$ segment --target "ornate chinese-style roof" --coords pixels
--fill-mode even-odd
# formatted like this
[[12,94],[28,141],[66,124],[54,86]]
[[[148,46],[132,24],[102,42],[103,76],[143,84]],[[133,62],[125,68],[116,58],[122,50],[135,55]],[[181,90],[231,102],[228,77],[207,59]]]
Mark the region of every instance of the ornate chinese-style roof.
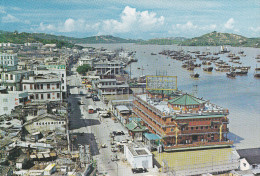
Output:
[[189,105],[198,105],[202,104],[206,102],[206,100],[200,99],[188,94],[183,94],[183,95],[174,99],[167,101],[171,104],[178,105],[184,105],[182,106]]

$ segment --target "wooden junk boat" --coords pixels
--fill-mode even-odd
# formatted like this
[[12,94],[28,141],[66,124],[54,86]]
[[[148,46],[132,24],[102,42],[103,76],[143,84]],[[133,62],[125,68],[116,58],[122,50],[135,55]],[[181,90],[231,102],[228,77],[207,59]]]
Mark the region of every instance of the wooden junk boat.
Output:
[[231,78],[235,78],[236,77],[236,73],[234,72],[229,72],[231,73],[226,73],[227,77]]
[[202,69],[204,70],[202,71],[211,72],[212,72],[213,68],[214,67],[207,67]]
[[200,75],[197,73],[193,74],[191,74],[189,75],[193,78],[199,78]]

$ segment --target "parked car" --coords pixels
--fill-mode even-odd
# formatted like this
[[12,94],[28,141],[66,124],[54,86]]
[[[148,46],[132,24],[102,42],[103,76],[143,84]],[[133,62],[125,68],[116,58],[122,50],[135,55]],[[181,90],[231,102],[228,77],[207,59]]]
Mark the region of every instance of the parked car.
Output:
[[118,135],[122,135],[126,134],[122,131],[114,131],[112,132],[115,136]]
[[111,148],[111,151],[114,152],[118,152],[120,150],[117,148]]
[[149,171],[145,168],[132,168],[132,172],[135,173],[144,173]]
[[92,96],[89,92],[86,96],[86,98],[92,98]]
[[99,101],[101,100],[97,97],[99,96],[93,96],[92,99],[94,101]]
[[114,155],[111,159],[111,161],[118,161],[119,159],[117,155]]

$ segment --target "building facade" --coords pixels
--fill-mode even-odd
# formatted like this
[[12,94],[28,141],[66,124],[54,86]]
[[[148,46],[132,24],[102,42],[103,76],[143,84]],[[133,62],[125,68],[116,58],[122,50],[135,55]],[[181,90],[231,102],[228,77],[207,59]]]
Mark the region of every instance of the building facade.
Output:
[[227,125],[229,121],[227,117],[228,113],[228,110],[212,104],[207,101],[197,98],[187,94],[184,94],[169,101],[154,101],[146,94],[134,95],[134,105],[133,110],[136,115],[142,119],[144,123],[152,133],[157,134],[161,137],[165,150],[176,150],[179,148],[189,148],[210,146],[208,145],[217,146],[224,146],[233,145],[232,141],[229,141],[227,137],[228,131]]
[[62,101],[62,86],[61,88],[62,83],[62,79],[57,76],[58,75],[52,74],[47,74],[49,75],[39,76],[31,76],[27,79],[25,79],[22,81],[22,85],[23,91],[28,91],[29,99],[32,101]]

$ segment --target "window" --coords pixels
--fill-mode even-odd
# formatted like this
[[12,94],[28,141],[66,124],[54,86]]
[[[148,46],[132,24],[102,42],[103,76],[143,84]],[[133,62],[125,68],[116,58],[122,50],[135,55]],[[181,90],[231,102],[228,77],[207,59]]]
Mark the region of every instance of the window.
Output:
[[8,100],[9,99],[5,98],[4,97],[3,102],[8,102]]
[[8,111],[8,107],[4,107],[3,109],[4,111]]
[[38,123],[35,124],[38,125]]
[[39,99],[39,97],[37,93],[36,95],[36,99]]
[[173,128],[170,130],[173,131]]
[[35,91],[37,88],[35,83],[34,86]]
[[61,122],[58,123],[61,124]]
[[26,85],[24,85],[24,90],[26,90]]
[[201,129],[203,129],[203,126],[201,126]]
[[34,99],[34,95],[30,95],[30,99]]
[[33,85],[31,83],[30,85],[30,90],[34,89],[33,88]]
[[50,94],[47,94],[47,99],[50,99]]
[[214,127],[217,128],[217,126]]
[[51,122],[52,125],[54,122]]
[[43,84],[41,84],[41,89],[43,89]]
[[208,129],[208,126],[204,127],[207,129]]
[[42,93],[41,95],[41,99],[44,99],[44,95]]
[[10,75],[10,80],[13,80],[13,75]]
[[57,93],[57,98],[60,98],[60,93]]
[[50,122],[48,122],[48,125],[50,125]]
[[64,74],[62,74],[62,77],[64,77]]
[[199,127],[196,127],[196,131],[198,128]]
[[47,89],[50,89],[50,84],[47,84]]
[[60,87],[59,83],[57,83],[56,86],[57,89],[61,88]]
[[193,130],[193,127],[191,127],[191,130]]
[[62,86],[63,91],[64,90],[64,86]]

